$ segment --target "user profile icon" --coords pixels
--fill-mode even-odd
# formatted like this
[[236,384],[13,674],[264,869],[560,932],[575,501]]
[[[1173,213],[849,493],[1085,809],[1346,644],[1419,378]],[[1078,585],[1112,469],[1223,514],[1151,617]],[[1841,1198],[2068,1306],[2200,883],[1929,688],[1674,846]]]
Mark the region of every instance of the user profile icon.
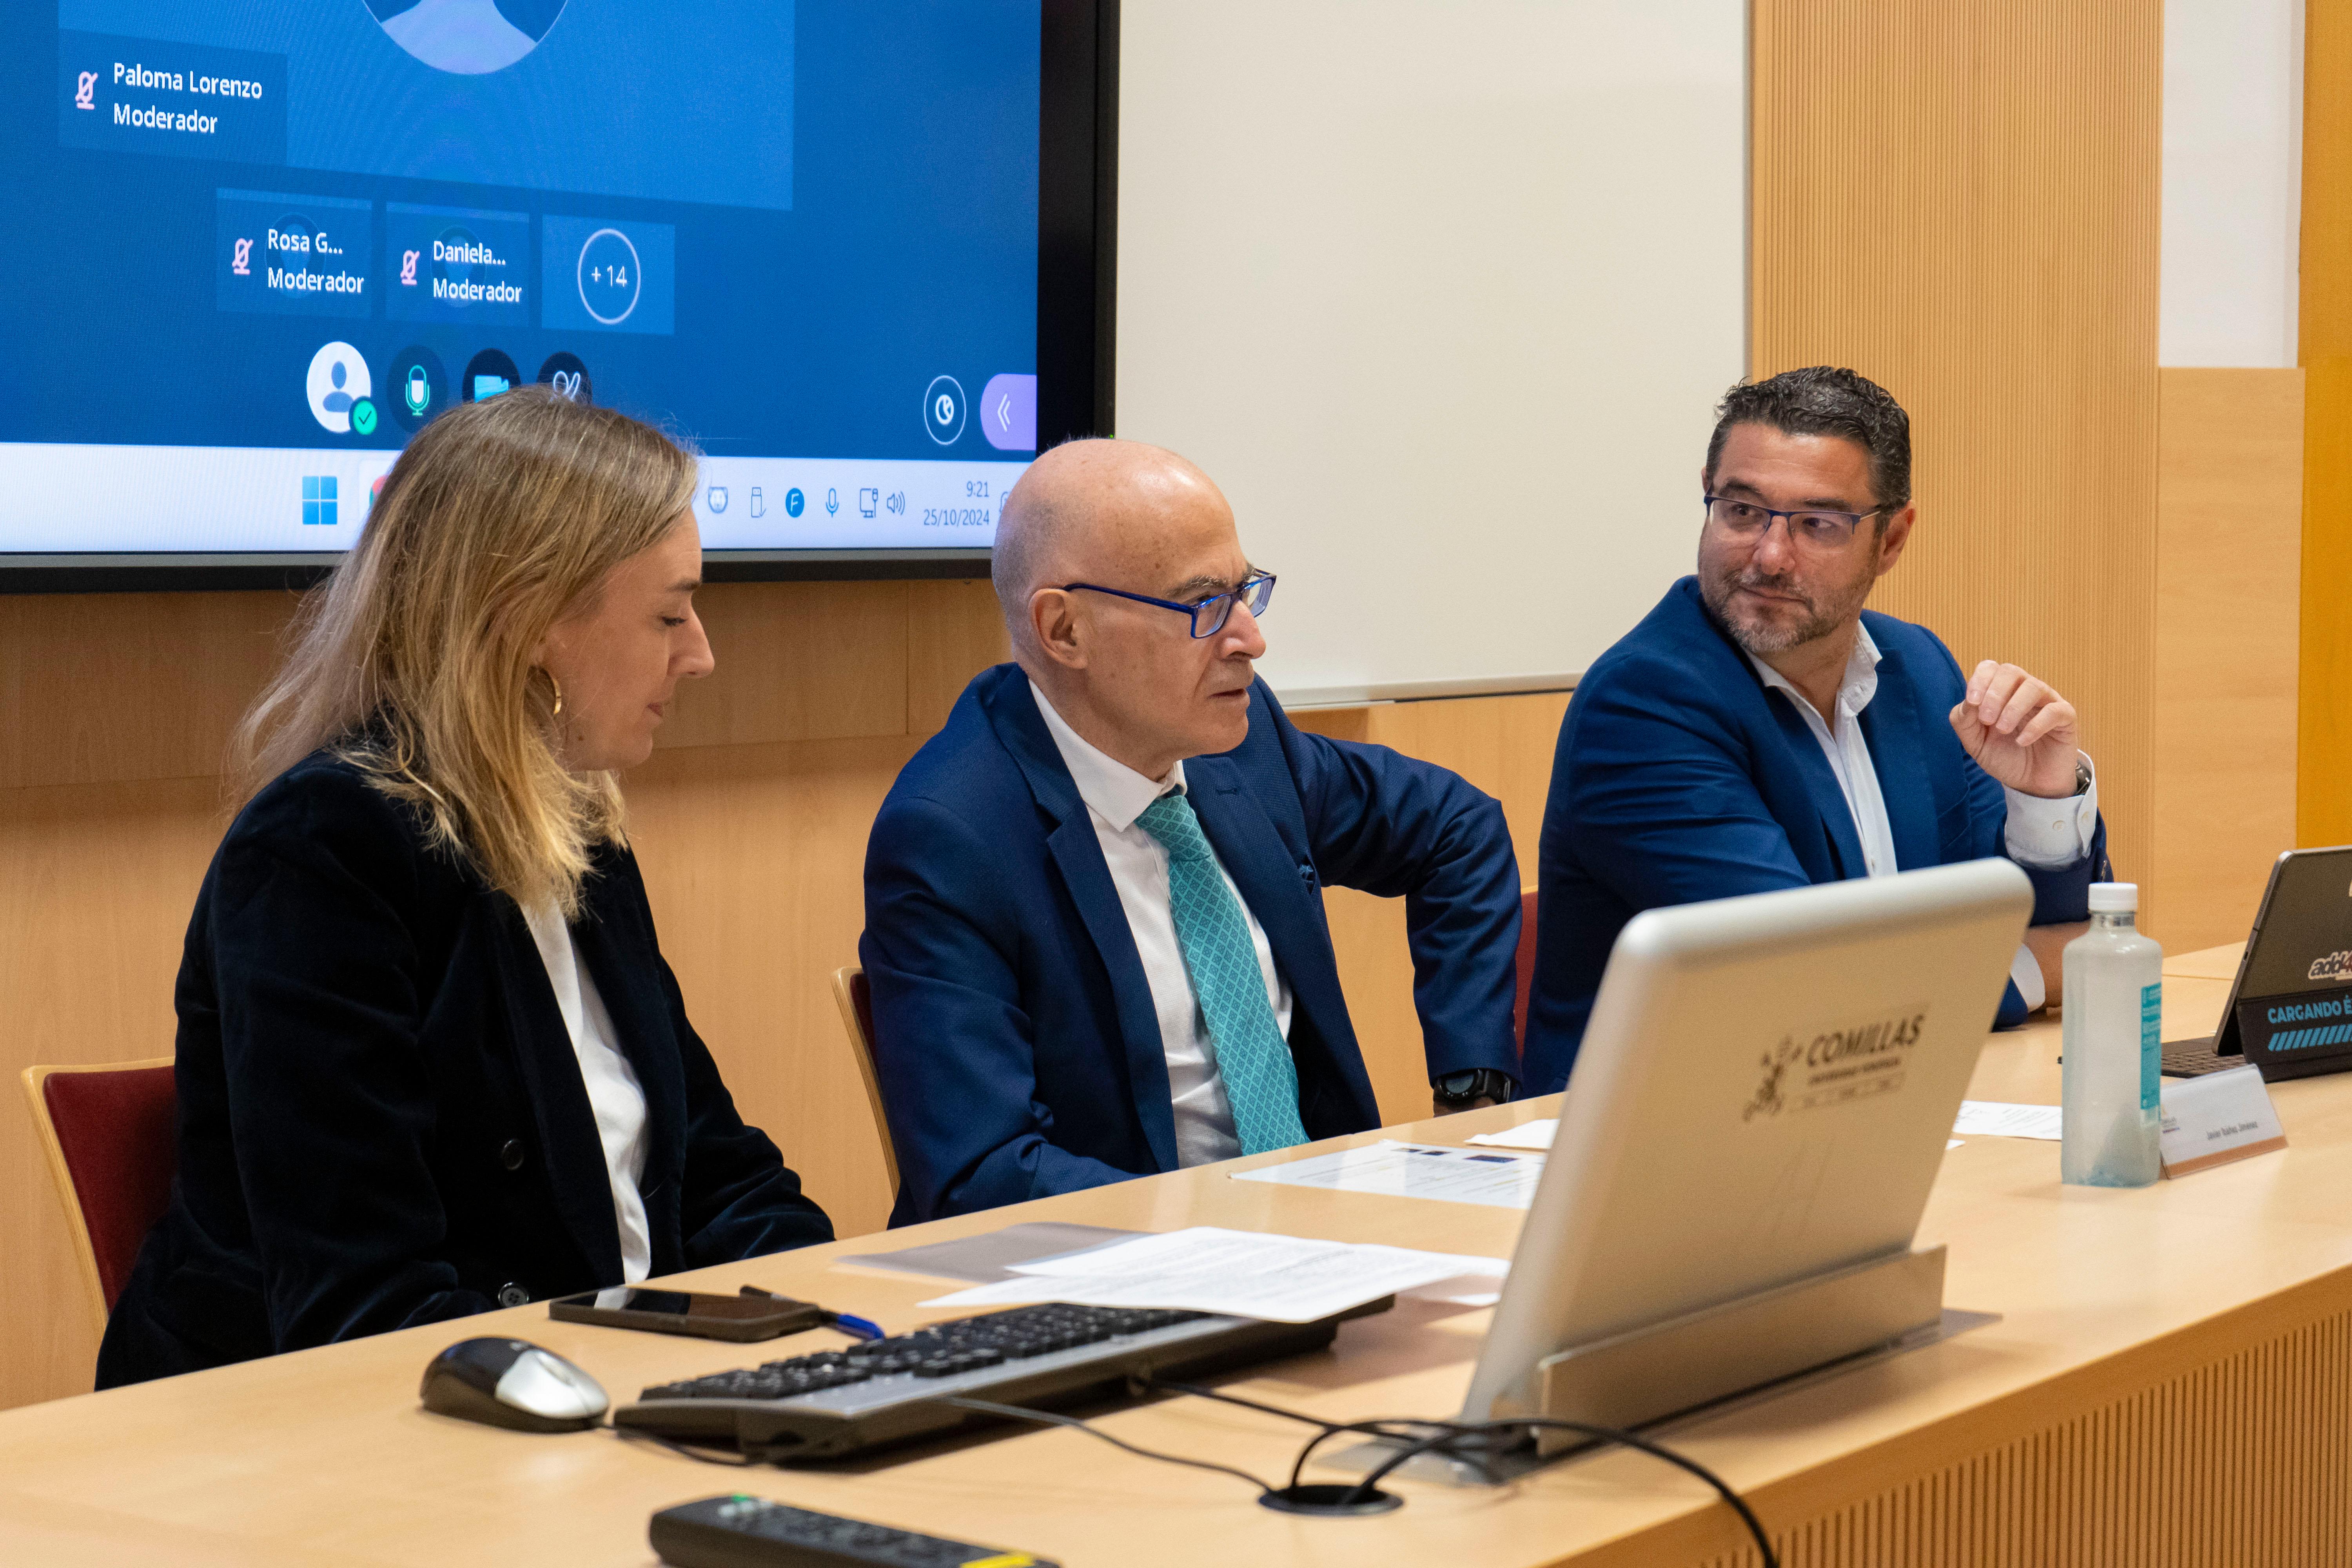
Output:
[[450,388],[446,369],[434,352],[421,345],[410,345],[394,355],[388,367],[385,396],[377,401],[385,405],[403,427],[414,432],[447,406]]
[[586,405],[593,405],[593,384],[584,363],[571,353],[560,352],[549,356],[540,368],[536,380],[571,401]]
[[388,37],[415,58],[438,71],[475,77],[501,71],[529,55],[542,42],[565,8],[566,0],[363,0],[369,11]]
[[339,341],[327,342],[316,352],[308,369],[305,392],[310,411],[320,425],[337,436],[351,432],[354,404],[372,395],[373,383],[364,359],[354,346]]
[[483,401],[511,390],[520,384],[520,373],[511,358],[497,349],[484,349],[472,357],[468,362],[459,387],[461,400],[467,403]]

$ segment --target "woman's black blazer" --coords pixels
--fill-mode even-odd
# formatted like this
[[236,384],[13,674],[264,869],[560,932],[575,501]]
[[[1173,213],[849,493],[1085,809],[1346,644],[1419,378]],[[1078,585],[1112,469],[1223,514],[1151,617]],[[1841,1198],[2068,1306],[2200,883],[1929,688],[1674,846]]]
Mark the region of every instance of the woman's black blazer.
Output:
[[[102,1388],[623,1282],[622,1262],[606,1165],[575,1053],[521,910],[447,853],[428,848],[418,816],[367,784],[357,769],[321,752],[280,776],[245,807],[226,836],[199,891],[177,984],[178,1169],[168,1210],[148,1237],[110,1322],[98,1362]],[[573,934],[645,1092],[649,1138],[642,1183],[656,1275],[830,1240],[831,1226],[765,1134],[741,1121],[662,957],[635,857],[610,848],[599,854]]]

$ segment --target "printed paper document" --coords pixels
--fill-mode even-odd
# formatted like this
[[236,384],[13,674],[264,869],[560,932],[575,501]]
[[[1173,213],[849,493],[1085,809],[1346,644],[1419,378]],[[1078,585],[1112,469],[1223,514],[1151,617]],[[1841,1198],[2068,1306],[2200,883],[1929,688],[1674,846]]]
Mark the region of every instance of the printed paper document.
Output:
[[1559,1123],[1559,1118],[1533,1120],[1507,1130],[1473,1135],[1466,1141],[1473,1144],[1496,1147],[1547,1151],[1553,1145]]
[[1480,1293],[1465,1274],[1498,1279],[1507,1268],[1507,1260],[1202,1226],[1139,1237],[1071,1257],[1015,1265],[1016,1277],[924,1301],[923,1307],[982,1308],[1049,1300],[1117,1307],[1185,1309],[1292,1322],[1312,1321],[1393,1293],[1446,1281],[1448,1300]]
[[1956,1137],[1991,1136],[2060,1141],[2062,1111],[2059,1106],[1964,1100],[1952,1131]]
[[1524,1210],[1528,1207],[1546,1163],[1543,1155],[1412,1144],[1385,1140],[1373,1145],[1234,1173],[1231,1179],[1483,1205]]

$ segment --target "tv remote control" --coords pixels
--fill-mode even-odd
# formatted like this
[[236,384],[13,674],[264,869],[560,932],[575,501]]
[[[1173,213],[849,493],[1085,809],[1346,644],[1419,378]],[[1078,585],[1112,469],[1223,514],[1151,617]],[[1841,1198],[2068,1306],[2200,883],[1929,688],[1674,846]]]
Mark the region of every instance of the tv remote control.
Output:
[[804,1510],[737,1493],[678,1505],[654,1514],[649,1530],[649,1542],[662,1561],[675,1568],[1058,1568],[1057,1564],[1027,1552],[972,1544]]

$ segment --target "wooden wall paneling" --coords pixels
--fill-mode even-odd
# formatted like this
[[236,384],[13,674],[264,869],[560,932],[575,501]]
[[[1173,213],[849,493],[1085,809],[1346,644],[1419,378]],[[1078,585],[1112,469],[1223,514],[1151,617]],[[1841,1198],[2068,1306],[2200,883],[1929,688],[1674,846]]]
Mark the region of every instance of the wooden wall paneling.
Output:
[[1752,8],[1751,367],[1756,375],[1821,362],[1851,365],[1889,388],[1912,415],[1919,523],[1907,556],[1877,591],[1875,606],[1934,627],[1965,666],[1985,656],[2014,660],[2050,679],[2083,710],[2086,747],[2097,760],[2117,875],[2146,880],[2152,849],[2158,283],[2162,26],[2156,0],[1759,0]]
[[636,843],[664,945],[690,1011],[745,1119],[768,1131],[844,1237],[884,1228],[891,1202],[866,1100],[828,988],[833,969],[855,962],[863,920],[862,869],[867,832],[889,784],[920,741],[900,734],[867,739],[666,751],[628,780]]
[[[1513,837],[1523,886],[1535,886],[1537,847],[1553,752],[1569,699],[1564,692],[1384,704],[1356,709],[1310,710],[1292,715],[1299,727],[1339,739],[1379,743],[1451,769],[1501,802]],[[1428,1116],[1430,1101],[1425,1053],[1412,998],[1413,972],[1406,942],[1404,902],[1335,887],[1325,897],[1342,985],[1385,1123]]]
[[2303,552],[2297,830],[2305,846],[2352,843],[2352,617],[2344,609],[2352,594],[2352,0],[2306,0],[2304,38],[2305,71],[2299,314],[2300,362],[2306,374],[2305,519]]
[[1409,754],[1440,762],[1494,796],[1502,804],[1516,849],[1522,886],[1536,886],[1538,846],[1554,754],[1570,695],[1563,691],[1486,698],[1401,703],[1371,710],[1371,739]]
[[673,713],[657,732],[656,745],[663,750],[899,734],[904,733],[908,584],[901,582],[711,584],[697,594],[697,608],[713,648],[715,667],[711,677],[682,682]]
[[719,602],[705,615],[721,662],[709,687],[731,671],[740,686],[788,693],[766,702],[781,744],[675,745],[628,780],[633,823],[664,943],[694,1016],[746,1119],[768,1131],[844,1237],[884,1228],[891,1205],[876,1129],[829,988],[833,970],[855,962],[863,922],[862,864],[872,821],[900,767],[940,724],[972,675],[1006,656],[1002,621],[986,583],[940,582],[743,585],[740,591],[705,590]]
[[[205,777],[0,789],[0,1016],[7,1020],[0,1065],[10,1080],[34,1063],[88,1064],[169,1055],[174,1026],[172,989],[194,897],[224,822],[218,779]],[[0,1116],[0,1406],[87,1391],[97,1349],[62,1215],[26,1104],[13,1092]]]
[[279,634],[296,601],[289,594],[244,593],[0,596],[0,788],[221,774],[229,731],[276,662]]
[[2304,404],[2301,369],[2167,368],[2161,373],[2154,759],[2154,879],[2163,889],[2162,911],[2148,927],[2173,952],[2242,940],[2252,923],[2273,858],[2294,844]]
[[1011,658],[1008,637],[991,584],[986,579],[920,582],[908,584],[907,733],[929,736],[942,728],[957,698],[976,672]]

